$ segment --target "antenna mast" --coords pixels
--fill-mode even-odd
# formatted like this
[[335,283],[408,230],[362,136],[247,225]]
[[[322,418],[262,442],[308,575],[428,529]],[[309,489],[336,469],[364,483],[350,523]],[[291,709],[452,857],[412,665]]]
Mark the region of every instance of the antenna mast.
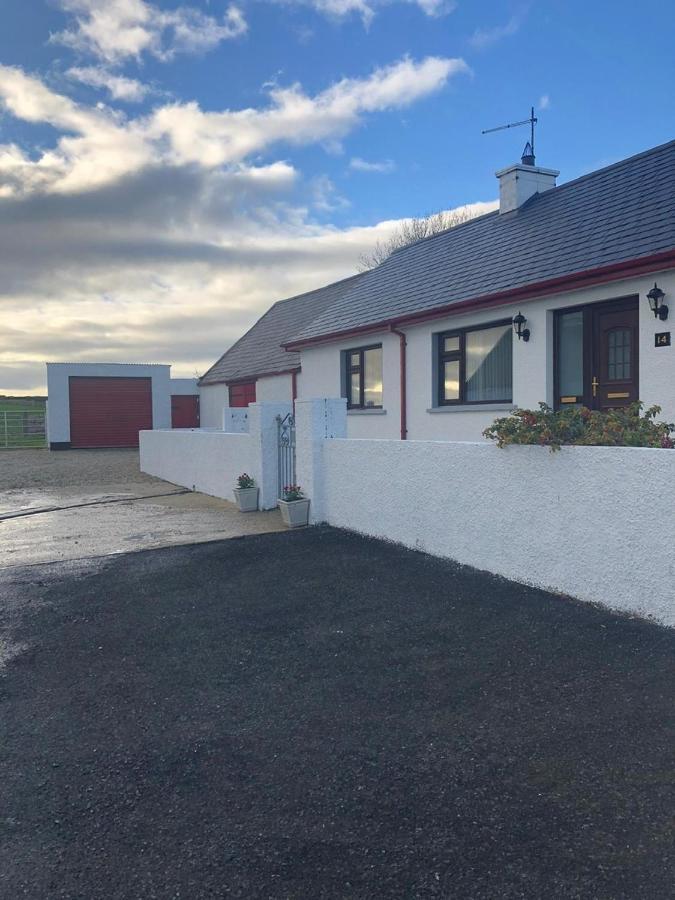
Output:
[[535,115],[534,107],[531,107],[531,113],[528,119],[483,130],[481,133],[485,134],[530,124],[531,136],[529,144],[525,148],[523,154],[523,160],[531,157],[531,164],[534,165],[535,149],[535,126],[539,119]]

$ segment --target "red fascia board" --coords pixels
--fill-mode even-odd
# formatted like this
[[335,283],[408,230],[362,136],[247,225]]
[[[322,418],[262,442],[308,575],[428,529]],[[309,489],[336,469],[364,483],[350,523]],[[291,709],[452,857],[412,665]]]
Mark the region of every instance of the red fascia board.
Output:
[[675,249],[665,252],[542,281],[521,287],[481,296],[420,312],[383,320],[355,328],[338,331],[308,339],[289,342],[283,345],[289,351],[369,333],[379,332],[399,326],[414,325],[426,321],[445,317],[474,309],[485,309],[509,304],[515,301],[557,294],[619,280],[657,270],[675,269]]
[[244,383],[254,382],[261,378],[288,375],[301,371],[301,366],[295,367],[280,371],[263,372],[231,379],[223,379],[216,381],[210,381],[206,383],[197,385],[206,387],[217,384],[234,385]]

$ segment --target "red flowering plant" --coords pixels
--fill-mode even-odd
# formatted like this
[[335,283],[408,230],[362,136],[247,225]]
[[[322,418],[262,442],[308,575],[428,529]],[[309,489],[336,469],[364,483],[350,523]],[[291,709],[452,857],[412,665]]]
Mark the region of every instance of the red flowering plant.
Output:
[[604,411],[596,411],[583,407],[568,407],[555,411],[545,403],[539,403],[539,410],[517,409],[507,417],[497,419],[483,433],[486,438],[496,441],[499,448],[512,444],[549,446],[554,452],[564,445],[647,447],[673,449],[675,445],[672,435],[675,430],[675,425],[655,420],[662,410],[658,405],[644,409],[644,404],[637,402],[628,406]]
[[237,477],[237,487],[241,490],[250,489],[255,487],[255,480],[250,476],[246,473],[243,473]]
[[299,485],[290,484],[283,487],[283,499],[288,502],[296,501],[305,498]]

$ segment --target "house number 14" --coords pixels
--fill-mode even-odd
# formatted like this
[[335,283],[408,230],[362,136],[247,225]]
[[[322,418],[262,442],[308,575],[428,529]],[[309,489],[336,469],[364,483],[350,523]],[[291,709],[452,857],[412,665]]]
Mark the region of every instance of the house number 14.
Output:
[[664,332],[662,333],[655,333],[655,347],[662,347],[671,346],[671,332]]

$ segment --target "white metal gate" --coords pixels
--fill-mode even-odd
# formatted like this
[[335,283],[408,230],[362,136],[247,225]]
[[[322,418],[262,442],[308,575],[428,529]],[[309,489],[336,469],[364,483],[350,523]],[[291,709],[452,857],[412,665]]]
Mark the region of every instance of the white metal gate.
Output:
[[295,484],[296,473],[295,464],[295,422],[293,414],[289,413],[284,416],[276,415],[277,429],[278,475],[278,497],[282,500],[284,487]]
[[46,417],[44,409],[18,409],[6,410],[0,409],[0,449],[15,449],[44,448],[46,444],[45,421]]

